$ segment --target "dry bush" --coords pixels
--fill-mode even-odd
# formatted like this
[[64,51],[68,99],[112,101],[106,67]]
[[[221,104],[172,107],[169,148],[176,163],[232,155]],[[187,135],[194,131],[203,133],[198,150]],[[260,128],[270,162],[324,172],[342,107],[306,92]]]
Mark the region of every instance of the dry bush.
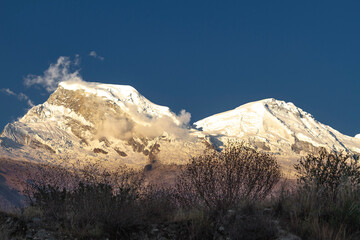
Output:
[[314,187],[321,192],[336,200],[338,191],[344,184],[349,185],[355,188],[358,188],[360,183],[360,166],[357,159],[352,155],[345,154],[342,152],[338,153],[334,152],[328,152],[324,149],[322,149],[317,156],[310,154],[300,159],[298,163],[294,165],[294,167],[297,173],[298,182],[304,187]]
[[156,185],[148,185],[143,190],[140,197],[139,202],[142,207],[142,215],[147,217],[144,218],[146,224],[151,224],[172,221],[176,212],[178,211],[178,207],[174,199],[174,190],[169,187],[164,187]]
[[93,163],[89,163],[78,167],[72,166],[53,165],[51,164],[43,165],[45,164],[38,165],[30,172],[28,174],[26,178],[25,188],[23,192],[28,198],[32,204],[33,200],[33,194],[44,188],[50,187],[59,190],[72,191],[79,186],[80,183],[85,184],[104,184],[109,185],[113,188],[114,192],[118,191],[121,189],[140,189],[144,180],[143,174],[138,171],[133,170],[125,166],[121,166],[115,167],[110,170],[102,167],[100,162]]
[[179,201],[183,206],[198,207],[205,207],[211,210],[225,210],[238,205],[241,201],[248,200],[259,200],[265,198],[273,188],[280,178],[280,171],[278,163],[273,157],[268,154],[259,152],[247,146],[240,142],[229,142],[221,152],[211,150],[200,156],[192,158],[186,166],[179,177],[176,185],[177,197]]
[[357,161],[353,156],[342,153],[327,152],[323,148],[318,155],[309,155],[300,159],[294,167],[297,172],[299,186],[292,194],[284,197],[280,200],[282,206],[281,210],[283,215],[290,220],[290,225],[293,231],[305,239],[340,239],[359,239],[360,233],[360,170]]
[[131,229],[142,221],[142,212],[139,203],[143,180],[143,176],[140,172],[121,166],[110,171],[102,168],[96,164],[90,164],[78,169],[68,169],[60,167],[50,166],[43,166],[39,167],[39,171],[29,181],[27,193],[32,208],[37,208],[41,210],[43,219],[56,225],[60,225],[65,232],[70,232],[82,239],[102,237],[110,237],[125,236]]
[[78,175],[77,173],[63,167],[50,164],[44,165],[46,164],[37,164],[32,167],[31,171],[29,171],[25,174],[27,175],[25,179],[26,182],[22,183],[24,187],[23,193],[28,199],[31,205],[34,200],[32,195],[40,189],[38,188],[46,188],[47,186],[51,186],[57,189],[67,189],[69,190],[74,188],[78,183]]

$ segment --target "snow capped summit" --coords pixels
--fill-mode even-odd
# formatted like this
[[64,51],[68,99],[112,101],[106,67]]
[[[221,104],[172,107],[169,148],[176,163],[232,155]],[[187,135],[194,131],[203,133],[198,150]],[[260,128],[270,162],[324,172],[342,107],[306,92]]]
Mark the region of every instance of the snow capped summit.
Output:
[[157,105],[151,102],[139,93],[136,89],[131,86],[127,85],[123,85],[105,84],[101,83],[72,81],[66,81],[59,84],[58,90],[62,88],[67,90],[76,91],[83,91],[88,95],[92,94],[103,98],[113,102],[128,111],[134,106],[135,106],[138,112],[146,114],[148,116],[155,117],[159,117],[164,116],[175,117],[168,107]]
[[355,135],[355,139],[356,138],[360,139],[360,134],[356,134],[358,135]]
[[[217,132],[229,136],[241,136],[247,133],[256,134],[266,131],[277,130],[278,125],[282,127],[290,120],[294,121],[302,118],[306,116],[310,120],[314,120],[311,115],[298,108],[292,103],[288,103],[271,98],[245,104],[232,110],[217,114],[214,115],[194,123],[197,127],[201,127],[205,131],[215,133]],[[294,126],[294,124],[288,123],[289,127],[294,127],[299,125],[299,123]],[[291,133],[290,129],[284,128],[285,132]]]
[[[130,86],[96,83],[91,83],[80,81],[61,82],[56,90],[46,102],[30,109],[26,115],[16,122],[7,125],[0,137],[0,155],[43,162],[66,161],[74,160],[87,161],[100,158],[108,164],[123,163],[135,166],[141,166],[156,160],[180,162],[186,161],[195,149],[201,149],[206,146],[190,133],[187,127],[190,120],[190,114],[183,111],[178,115],[170,111],[168,107],[158,105],[153,103],[140,94],[136,89]],[[176,148],[180,150],[185,143],[187,148],[176,152]]]
[[351,137],[342,134],[330,127],[320,123],[310,114],[295,106],[293,103],[276,100],[271,98],[245,104],[232,110],[214,115],[194,123],[196,127],[201,129],[208,134],[234,138],[239,138],[259,145],[260,148],[281,154],[286,154],[316,151],[317,148],[322,147],[333,150],[337,150],[354,151],[360,153],[360,144]]

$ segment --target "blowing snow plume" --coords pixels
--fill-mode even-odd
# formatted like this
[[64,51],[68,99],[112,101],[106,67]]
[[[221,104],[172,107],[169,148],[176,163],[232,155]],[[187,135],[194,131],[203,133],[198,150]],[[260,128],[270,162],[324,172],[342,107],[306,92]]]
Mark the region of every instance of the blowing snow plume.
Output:
[[1,89],[0,90],[0,91],[10,96],[14,96],[18,98],[18,100],[22,101],[26,101],[29,107],[33,107],[34,105],[34,104],[30,98],[25,94],[21,92],[20,93],[16,93],[8,88],[3,88]]
[[24,80],[25,85],[29,87],[33,85],[39,85],[46,89],[49,92],[53,92],[58,86],[59,82],[70,81],[76,81],[80,82],[84,80],[80,77],[79,70],[70,71],[70,70],[79,64],[79,57],[77,54],[73,62],[69,57],[60,56],[55,64],[50,64],[49,69],[45,70],[42,76],[35,75],[29,74]]

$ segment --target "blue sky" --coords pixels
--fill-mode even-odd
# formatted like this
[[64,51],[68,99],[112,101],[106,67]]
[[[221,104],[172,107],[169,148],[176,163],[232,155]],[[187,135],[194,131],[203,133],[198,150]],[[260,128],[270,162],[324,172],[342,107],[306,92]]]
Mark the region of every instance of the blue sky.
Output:
[[[43,103],[49,97],[49,92],[39,85],[26,86],[23,81],[29,74],[40,75],[61,56],[66,56],[73,60],[79,55],[80,63],[77,67],[83,80],[117,84],[130,84],[150,100],[158,104],[168,106],[175,112],[185,109],[192,114],[192,122],[217,113],[232,109],[245,103],[271,97],[291,102],[310,113],[318,120],[352,137],[360,131],[360,1],[169,1],[75,1],[8,1],[0,0],[0,111],[0,128],[22,116],[29,107],[29,99],[35,104]],[[96,51],[97,57],[89,56],[90,51]]]

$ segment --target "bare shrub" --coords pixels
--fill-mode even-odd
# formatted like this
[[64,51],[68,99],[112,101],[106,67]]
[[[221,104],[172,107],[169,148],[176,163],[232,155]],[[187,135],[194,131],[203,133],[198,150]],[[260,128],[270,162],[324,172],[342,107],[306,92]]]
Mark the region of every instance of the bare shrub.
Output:
[[280,178],[280,173],[279,166],[276,160],[268,154],[259,152],[251,148],[246,146],[241,142],[229,142],[221,152],[211,150],[200,156],[191,158],[189,163],[185,167],[179,177],[176,185],[177,197],[179,201],[182,205],[195,207],[202,206],[212,210],[223,210],[234,206],[245,200],[257,200],[265,198],[273,188]]
[[27,192],[32,207],[40,209],[43,217],[46,221],[61,225],[64,231],[69,231],[73,233],[78,237],[83,239],[103,237],[103,236],[112,237],[125,236],[130,230],[134,226],[141,222],[141,208],[139,202],[143,180],[143,176],[141,173],[123,166],[110,170],[104,169],[95,164],[90,164],[78,169],[68,169],[52,166],[41,166],[35,176],[29,180],[29,184]]
[[45,189],[49,187],[60,190],[72,191],[79,186],[80,183],[85,184],[103,184],[110,185],[113,189],[114,193],[122,189],[136,189],[137,192],[142,186],[144,178],[143,174],[139,172],[122,165],[122,166],[115,167],[110,170],[102,167],[100,162],[96,162],[94,163],[89,163],[85,165],[76,167],[62,166],[49,164],[45,165],[37,165],[32,171],[28,173],[27,180],[23,193],[27,196],[31,204],[33,201],[33,194],[43,188]]
[[281,209],[290,220],[290,225],[295,232],[305,239],[359,239],[360,233],[360,171],[357,159],[350,155],[342,153],[328,152],[323,149],[316,155],[310,154],[300,159],[294,167],[297,172],[299,187],[293,194],[281,200],[284,207]]
[[145,222],[151,224],[163,222],[172,221],[176,211],[178,210],[178,206],[176,204],[174,200],[174,190],[169,187],[164,187],[156,185],[148,185],[143,190],[140,198],[139,203],[142,207],[142,215],[146,217]]
[[322,149],[317,156],[310,154],[300,159],[298,163],[293,166],[297,172],[298,183],[305,187],[314,187],[325,194],[330,195],[335,199],[337,195],[339,187],[345,184],[350,185],[356,188],[360,185],[360,167],[357,160],[354,156],[346,154],[342,152],[338,153],[334,152],[328,152],[324,149]]

